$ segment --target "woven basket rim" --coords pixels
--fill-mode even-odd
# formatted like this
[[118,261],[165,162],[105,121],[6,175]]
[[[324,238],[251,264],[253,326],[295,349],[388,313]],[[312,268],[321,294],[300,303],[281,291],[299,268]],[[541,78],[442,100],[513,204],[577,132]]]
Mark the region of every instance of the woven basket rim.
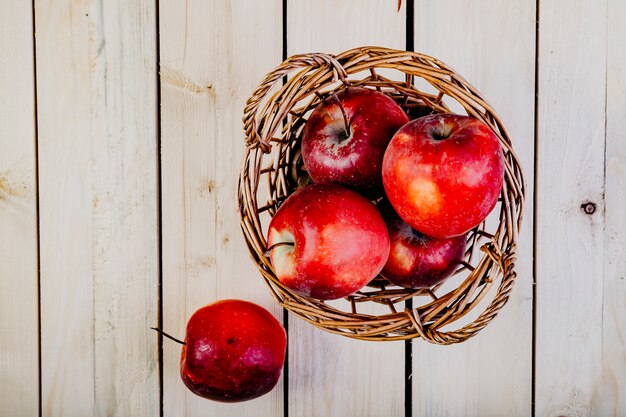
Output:
[[[525,184],[521,166],[505,127],[494,110],[476,89],[450,67],[436,58],[420,53],[366,45],[337,54],[314,53],[293,55],[267,74],[245,104],[243,121],[247,146],[239,177],[238,198],[241,227],[251,257],[276,302],[297,316],[326,331],[358,339],[378,341],[403,340],[419,337],[436,344],[459,343],[475,335],[487,325],[507,302],[516,277],[515,267],[517,242],[524,204]],[[435,294],[444,287],[438,286],[425,290],[408,290],[390,286],[368,287],[348,297],[349,311],[338,308],[330,303],[298,295],[281,284],[275,275],[266,253],[266,233],[262,221],[270,218],[283,200],[298,186],[300,181],[298,156],[299,136],[307,114],[327,95],[339,89],[354,85],[377,89],[388,94],[408,111],[412,109],[425,110],[435,113],[452,112],[447,103],[459,104],[467,114],[485,122],[499,138],[505,157],[505,176],[498,205],[500,221],[495,230],[487,231],[484,223],[469,233],[467,258],[458,272],[468,274],[454,289],[442,294]],[[493,298],[480,314],[472,321],[455,330],[443,330],[471,312],[490,292],[498,281]],[[376,315],[359,312],[357,305],[372,303],[389,306],[389,313]],[[265,199],[259,199],[262,178],[266,180],[269,194]],[[389,72],[403,74],[403,82],[386,76]],[[434,91],[427,91],[415,85],[417,79]],[[416,303],[418,297],[430,297],[430,302]],[[412,308],[402,308],[406,300],[414,301]]]

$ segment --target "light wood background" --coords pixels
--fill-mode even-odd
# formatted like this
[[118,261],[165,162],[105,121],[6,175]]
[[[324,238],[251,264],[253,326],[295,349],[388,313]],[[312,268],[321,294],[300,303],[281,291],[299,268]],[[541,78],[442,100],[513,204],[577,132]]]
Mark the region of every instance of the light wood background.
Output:
[[[262,417],[365,416],[626,416],[626,133],[626,2],[622,0],[519,0],[405,0],[398,12],[396,0],[4,0],[0,1],[0,369],[0,416],[258,416]],[[464,344],[440,348],[422,341],[385,343],[355,341],[323,332],[282,311],[274,304],[246,252],[236,213],[236,180],[244,148],[241,118],[244,102],[265,73],[293,53],[338,52],[363,44],[413,49],[441,58],[477,87],[500,114],[520,156],[529,188],[519,251],[518,279],[511,299],[491,325]],[[283,377],[272,393],[250,402],[226,405],[203,400],[187,391],[179,377],[180,345],[159,338],[149,327],[158,325],[182,339],[187,318],[200,306],[222,298],[243,298],[265,306],[289,328],[288,358]],[[581,206],[593,202],[596,212],[587,215]]]

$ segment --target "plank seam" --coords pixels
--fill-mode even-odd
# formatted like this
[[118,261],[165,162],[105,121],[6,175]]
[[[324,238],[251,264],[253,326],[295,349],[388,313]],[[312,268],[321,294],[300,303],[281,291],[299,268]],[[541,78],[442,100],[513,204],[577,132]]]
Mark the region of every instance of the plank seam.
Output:
[[[607,141],[608,137],[607,133],[608,121],[608,79],[609,75],[608,71],[609,59],[609,44],[610,40],[609,35],[609,30],[610,0],[607,0],[606,19],[607,20],[605,30],[605,72],[604,95],[604,138],[603,161],[603,187],[602,191],[603,217],[603,236],[606,236],[606,207],[605,198],[606,194],[607,164]],[[604,276],[604,269],[603,271],[603,278]]]
[[37,311],[38,357],[38,416],[42,417],[43,400],[42,395],[42,330],[41,321],[42,317],[41,310],[41,255],[40,232],[40,201],[39,190],[40,186],[39,171],[39,154],[38,121],[37,71],[36,36],[36,7],[35,0],[32,0],[32,19],[33,41],[33,73],[34,93],[33,97],[34,101],[33,106],[34,123],[35,161],[35,192],[36,196],[35,200],[36,208],[36,239],[37,285]]
[[539,115],[539,67],[540,25],[540,0],[536,0],[535,20],[535,53],[534,84],[534,153],[533,176],[533,223],[532,227],[533,239],[532,254],[533,252],[532,271],[532,339],[531,362],[531,417],[535,417],[536,413],[536,373],[537,351],[537,257],[538,253],[537,242],[537,237],[538,233],[536,220],[538,208],[537,205],[537,197],[538,145],[539,133],[538,135]]
[[[162,172],[161,149],[161,84],[160,65],[161,61],[160,56],[160,27],[159,0],[155,0],[155,50],[156,94],[156,144],[157,150],[156,154],[157,208],[157,232],[158,280],[157,303],[157,328],[163,329],[163,250],[162,193]],[[163,337],[160,332],[157,340],[158,360],[159,400],[159,416],[164,417],[164,372]]]

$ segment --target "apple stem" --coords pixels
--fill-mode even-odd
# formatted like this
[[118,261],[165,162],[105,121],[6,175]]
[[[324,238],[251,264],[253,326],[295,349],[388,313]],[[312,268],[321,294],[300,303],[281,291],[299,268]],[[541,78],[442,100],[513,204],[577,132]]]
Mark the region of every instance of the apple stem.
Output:
[[178,339],[171,336],[160,329],[155,327],[151,327],[151,329],[152,329],[171,340],[172,340],[182,345],[186,345],[186,343]]
[[289,245],[290,246],[295,246],[294,242],[278,242],[269,247],[266,251],[265,254],[266,257],[269,256],[271,251],[275,248],[281,246]]
[[333,96],[334,99],[337,103],[341,111],[343,117],[344,123],[346,139],[350,137],[350,125],[344,108],[336,93],[334,93]]

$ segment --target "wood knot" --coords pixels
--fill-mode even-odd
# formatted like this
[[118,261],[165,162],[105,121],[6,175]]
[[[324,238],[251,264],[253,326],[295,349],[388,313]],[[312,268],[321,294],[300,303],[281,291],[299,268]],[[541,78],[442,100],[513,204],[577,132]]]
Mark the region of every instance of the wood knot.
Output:
[[28,186],[24,183],[19,183],[12,180],[9,176],[11,175],[7,172],[2,172],[0,175],[0,200],[8,200],[13,197],[22,198],[28,196],[29,194]]
[[594,214],[596,210],[596,204],[592,202],[586,202],[581,205],[581,208],[585,214],[590,215]]

